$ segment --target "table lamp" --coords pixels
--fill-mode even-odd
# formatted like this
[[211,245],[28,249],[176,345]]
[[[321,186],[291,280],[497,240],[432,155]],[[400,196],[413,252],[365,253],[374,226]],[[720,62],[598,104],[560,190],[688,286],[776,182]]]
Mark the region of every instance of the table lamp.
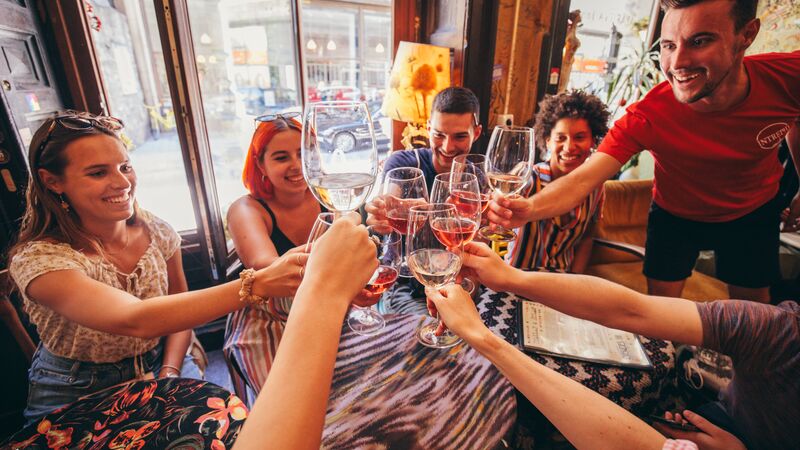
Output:
[[450,85],[450,48],[411,42],[401,41],[396,54],[390,76],[389,87],[384,97],[382,111],[388,117],[408,124],[403,131],[403,138],[401,142],[406,149],[425,147],[429,145],[426,123],[429,119],[434,96],[440,91]]

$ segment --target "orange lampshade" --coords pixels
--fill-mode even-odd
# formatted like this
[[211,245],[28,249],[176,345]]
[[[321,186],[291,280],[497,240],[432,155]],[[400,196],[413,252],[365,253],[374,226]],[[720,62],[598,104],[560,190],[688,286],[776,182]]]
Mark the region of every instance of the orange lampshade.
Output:
[[450,48],[441,47],[425,44],[401,41],[394,59],[389,85],[383,100],[382,110],[385,115],[395,120],[421,125],[426,123],[430,115],[433,98],[440,91],[450,85]]

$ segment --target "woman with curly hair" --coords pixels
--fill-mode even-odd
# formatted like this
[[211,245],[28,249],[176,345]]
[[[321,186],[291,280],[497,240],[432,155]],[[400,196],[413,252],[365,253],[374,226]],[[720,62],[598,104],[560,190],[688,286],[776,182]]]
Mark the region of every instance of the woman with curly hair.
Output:
[[[534,129],[538,146],[548,154],[544,161],[534,166],[531,194],[546,188],[549,183],[573,171],[587,159],[608,130],[609,113],[604,103],[596,96],[577,90],[546,97],[540,104],[540,109],[535,118]],[[563,215],[526,224],[512,251],[511,261],[515,267],[529,269],[542,269],[583,273],[588,263],[592,245],[593,225],[601,215],[604,194],[602,184],[594,190],[575,208]]]

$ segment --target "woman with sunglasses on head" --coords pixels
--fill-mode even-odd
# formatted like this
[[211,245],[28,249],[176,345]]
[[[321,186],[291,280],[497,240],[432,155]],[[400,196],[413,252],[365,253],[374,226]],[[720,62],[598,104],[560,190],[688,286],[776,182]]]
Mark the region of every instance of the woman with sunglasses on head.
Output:
[[[282,255],[299,251],[298,246],[304,245],[319,213],[326,211],[311,193],[303,176],[301,156],[301,125],[296,119],[300,115],[296,114],[262,116],[256,119],[257,124],[245,161],[242,178],[245,187],[250,193],[234,201],[227,214],[227,225],[243,267],[257,269],[267,267]],[[258,393],[266,379],[283,333],[291,301],[290,299],[274,299],[270,304],[262,307],[249,307],[233,313],[228,319],[224,350],[229,359],[250,388]]]
[[[32,138],[29,155],[31,177],[27,190],[27,206],[16,245],[11,249],[9,270],[24,300],[24,307],[43,341],[34,356],[29,375],[29,396],[25,416],[29,422],[82,396],[147,374],[156,368],[155,376],[180,376],[191,328],[243,307],[242,301],[264,301],[265,297],[292,295],[298,285],[307,255],[301,253],[272,264],[268,270],[244,272],[242,280],[200,291],[188,292],[181,261],[180,238],[168,224],[138,206],[135,197],[137,180],[126,149],[118,135],[123,125],[115,118],[71,112],[46,120]],[[158,338],[169,335],[162,350]]]

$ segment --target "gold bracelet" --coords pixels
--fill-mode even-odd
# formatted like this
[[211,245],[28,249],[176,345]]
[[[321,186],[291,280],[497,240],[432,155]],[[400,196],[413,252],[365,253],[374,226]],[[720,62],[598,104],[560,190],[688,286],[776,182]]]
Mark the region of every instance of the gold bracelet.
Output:
[[177,376],[180,376],[181,374],[181,370],[174,366],[165,364],[162,364],[161,367],[160,371],[164,369],[170,369],[174,370],[177,374]]
[[242,270],[240,274],[241,286],[239,293],[240,301],[248,304],[249,305],[262,305],[267,303],[268,299],[252,293],[252,289],[255,278],[256,271],[252,268]]

